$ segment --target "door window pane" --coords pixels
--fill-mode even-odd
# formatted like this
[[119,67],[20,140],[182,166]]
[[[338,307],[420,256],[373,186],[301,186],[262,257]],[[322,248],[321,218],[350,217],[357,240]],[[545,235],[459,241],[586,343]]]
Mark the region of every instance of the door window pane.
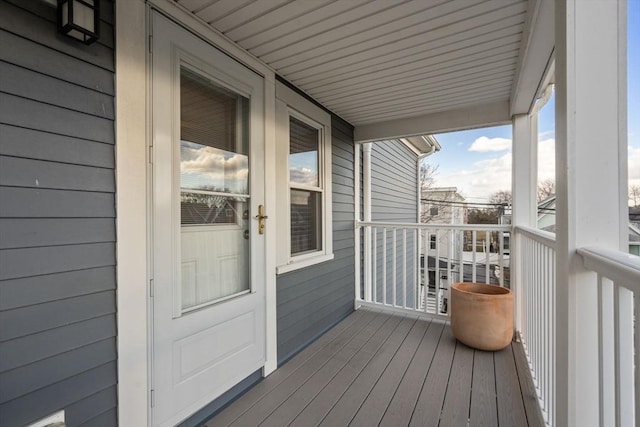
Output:
[[182,189],[211,191],[238,194],[248,194],[248,150],[249,100],[197,75],[186,68],[181,69],[181,100],[180,180]]
[[181,298],[183,311],[200,307],[209,303],[250,290],[249,165],[249,100],[183,67],[181,71],[180,91],[180,202],[181,244]]
[[290,117],[290,155],[289,159],[290,181],[293,184],[315,187],[319,186],[318,163],[318,154],[319,138],[320,134],[319,130],[293,117]]
[[314,191],[291,189],[291,251],[292,255],[298,255],[307,252],[312,252],[322,250],[321,227],[321,197],[322,193]]

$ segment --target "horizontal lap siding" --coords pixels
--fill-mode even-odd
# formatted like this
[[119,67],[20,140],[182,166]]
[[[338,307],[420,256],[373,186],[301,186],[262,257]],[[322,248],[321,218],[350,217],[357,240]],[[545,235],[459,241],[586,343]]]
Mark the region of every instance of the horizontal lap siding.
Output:
[[333,238],[334,260],[278,276],[277,281],[278,355],[279,363],[283,362],[303,348],[329,328],[353,311],[354,297],[354,234],[353,225],[354,217],[353,130],[351,126],[334,117],[332,121],[332,156]]
[[37,0],[7,0],[0,4],[0,247],[0,425],[25,425],[64,408],[67,426],[94,425],[117,425],[116,366],[115,237],[113,3],[101,1],[101,37],[98,43],[87,47],[57,33],[54,7]]
[[[405,145],[397,141],[382,141],[373,144],[371,156],[371,208],[373,221],[416,223],[418,214],[417,189],[417,155]],[[407,255],[406,260],[402,253],[405,245],[403,231],[399,229],[396,233],[396,272],[395,276],[396,286],[396,305],[415,307],[415,292],[414,273],[416,266],[415,248],[417,243],[414,234],[408,230],[406,240]],[[386,303],[393,304],[393,284],[394,276],[392,268],[393,252],[392,248],[393,230],[387,229],[386,277],[383,273],[384,232],[379,229],[376,238],[377,269],[376,280],[376,299],[379,303],[385,300],[385,285],[386,287]],[[403,275],[405,263],[407,275]],[[405,282],[407,286],[406,293],[404,288]]]

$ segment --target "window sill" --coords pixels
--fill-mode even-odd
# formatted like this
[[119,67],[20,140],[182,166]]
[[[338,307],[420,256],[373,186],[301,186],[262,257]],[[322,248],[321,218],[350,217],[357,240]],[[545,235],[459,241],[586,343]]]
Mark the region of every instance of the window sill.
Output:
[[295,259],[290,261],[289,264],[278,266],[276,268],[276,274],[281,274],[301,269],[324,262],[329,261],[334,259],[333,253],[328,254],[321,254],[316,256],[308,257],[301,259]]

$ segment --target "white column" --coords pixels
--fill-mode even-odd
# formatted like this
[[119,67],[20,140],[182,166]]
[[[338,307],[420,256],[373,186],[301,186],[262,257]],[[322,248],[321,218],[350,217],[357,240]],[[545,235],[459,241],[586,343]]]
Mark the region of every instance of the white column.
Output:
[[148,43],[146,28],[146,7],[142,0],[126,2],[117,2],[115,6],[116,28],[116,134],[116,172],[117,286],[118,366],[118,424],[124,426],[146,426],[148,422],[149,397],[148,356],[147,338],[149,329],[147,308],[149,291],[147,232],[147,168],[149,150],[147,128],[146,92],[147,70],[146,66]]
[[627,210],[626,186],[627,174],[626,105],[626,0],[595,1],[563,0],[556,3],[555,49],[556,55],[556,237],[557,241],[556,300],[556,395],[557,408],[555,425],[592,425],[598,418],[598,370],[596,283],[594,275],[585,271],[575,249],[588,245],[597,245],[604,248],[622,249]]
[[536,119],[527,114],[513,116],[512,178],[512,221],[512,225],[536,227],[536,199],[537,177],[537,148]]
[[[537,165],[537,126],[536,117],[527,114],[513,116],[512,170],[512,226],[524,226],[535,227],[537,218],[536,211]],[[515,261],[511,263],[511,275],[515,292],[515,326],[517,333],[522,331],[523,292],[522,283],[523,279],[519,261],[523,261],[521,257],[521,240],[519,236],[512,232],[511,243],[511,259]]]
[[[371,157],[372,143],[362,144],[363,154],[363,221],[367,222],[372,220],[371,207]],[[366,227],[364,234],[364,260],[365,264],[364,273],[364,279],[365,301],[371,302],[373,297],[372,295],[372,274],[371,270],[372,266],[372,250],[371,246],[372,238],[371,227]]]
[[355,250],[354,257],[355,283],[354,292],[355,290],[354,307],[356,310],[360,308],[361,292],[361,276],[362,272],[361,265],[361,252],[363,248],[361,245],[361,229],[358,223],[361,219],[361,211],[360,207],[361,199],[361,187],[360,183],[361,173],[361,145],[357,143],[354,146],[354,217],[355,221],[354,228],[354,246]]

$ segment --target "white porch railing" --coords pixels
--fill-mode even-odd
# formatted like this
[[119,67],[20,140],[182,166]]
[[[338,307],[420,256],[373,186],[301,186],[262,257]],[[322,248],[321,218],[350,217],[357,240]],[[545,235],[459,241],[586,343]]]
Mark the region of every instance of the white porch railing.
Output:
[[599,384],[600,426],[636,426],[640,425],[640,358],[640,329],[637,322],[640,318],[640,258],[626,253],[590,247],[577,250],[583,259],[584,267],[596,274],[598,293],[598,320]]
[[555,405],[554,397],[556,356],[555,347],[555,305],[556,243],[554,234],[533,228],[515,227],[514,239],[516,255],[515,266],[515,293],[516,327],[526,353],[539,400],[539,404],[544,418],[547,425],[554,425]]
[[464,281],[482,282],[510,286],[509,251],[510,225],[448,225],[376,222],[356,222],[356,229],[363,229],[363,265],[360,289],[356,293],[359,297],[358,304],[420,313],[430,317],[449,318],[449,288],[451,284]]
[[[543,416],[547,425],[553,426],[558,412],[568,408],[556,408],[556,362],[558,357],[555,345],[556,333],[556,243],[554,234],[527,227],[514,227],[513,241],[515,258],[511,259],[509,240],[511,227],[498,225],[448,225],[372,222],[356,222],[356,230],[362,237],[363,263],[356,290],[357,303],[396,311],[409,312],[435,318],[449,319],[448,293],[450,284],[462,281],[486,282],[514,288],[516,327],[527,356]],[[625,426],[640,425],[640,365],[640,328],[636,323],[640,317],[640,258],[620,252],[593,248],[578,249],[586,270],[595,275],[598,289],[598,331],[600,418],[599,425]]]

